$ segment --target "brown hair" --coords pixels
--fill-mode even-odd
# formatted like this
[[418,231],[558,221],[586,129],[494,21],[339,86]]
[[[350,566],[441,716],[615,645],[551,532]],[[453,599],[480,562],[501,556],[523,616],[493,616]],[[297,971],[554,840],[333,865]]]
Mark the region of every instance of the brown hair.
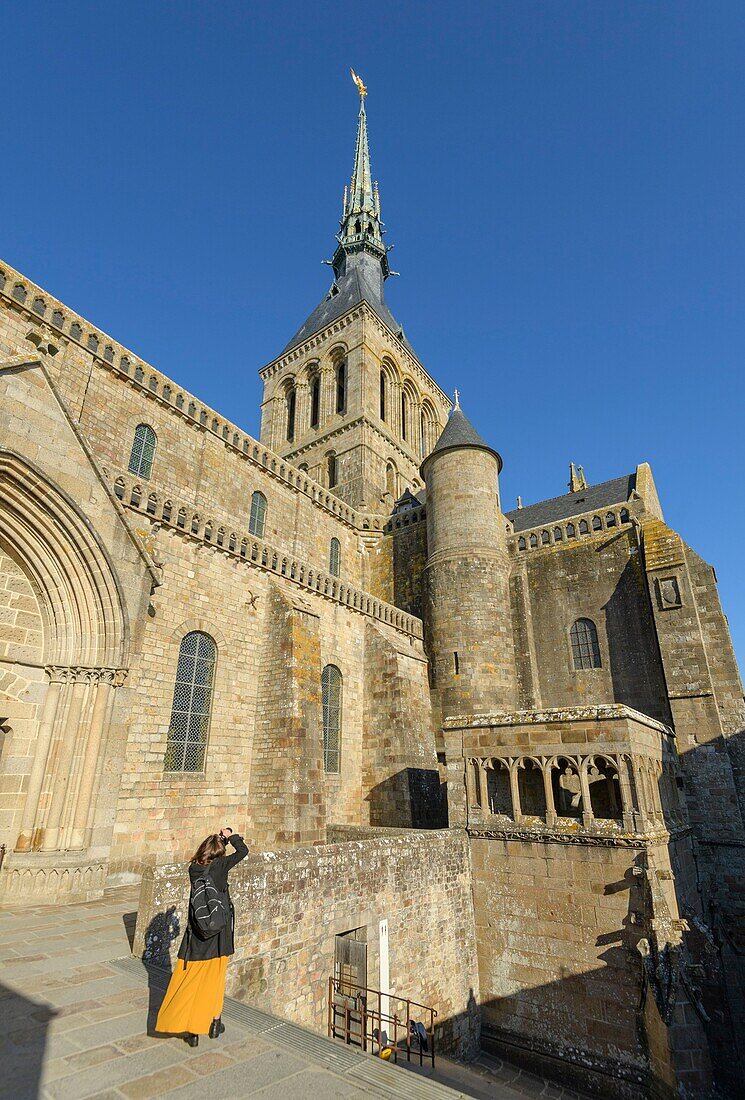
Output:
[[205,838],[191,858],[191,863],[195,862],[202,865],[211,863],[214,859],[225,855],[226,849],[225,840],[218,834],[212,834]]

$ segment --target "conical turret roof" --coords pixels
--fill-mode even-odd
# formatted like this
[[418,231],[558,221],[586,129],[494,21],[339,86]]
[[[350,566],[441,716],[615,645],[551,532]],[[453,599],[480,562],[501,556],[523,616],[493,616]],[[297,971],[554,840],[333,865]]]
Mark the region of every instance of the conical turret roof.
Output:
[[456,402],[447,422],[434,447],[421,466],[421,472],[432,457],[445,451],[469,447],[475,447],[491,452],[497,459],[500,472],[503,464],[500,455],[483,440],[461,408],[456,393]]

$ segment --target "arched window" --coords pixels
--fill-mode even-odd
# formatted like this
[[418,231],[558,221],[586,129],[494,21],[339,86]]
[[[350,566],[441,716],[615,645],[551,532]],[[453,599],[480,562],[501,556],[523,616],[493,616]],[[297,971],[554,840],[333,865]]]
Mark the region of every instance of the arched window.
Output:
[[563,541],[563,533],[561,528],[557,526],[554,528],[553,533],[554,537],[554,541]]
[[381,370],[380,372],[379,393],[379,409],[380,419],[385,422],[386,418],[386,376],[385,371]]
[[317,373],[312,376],[310,383],[310,428],[315,429],[319,428],[320,416],[320,377]]
[[581,670],[601,667],[600,651],[596,626],[592,620],[585,618],[580,618],[573,623],[570,631],[570,635],[574,666],[575,670]]
[[403,440],[407,440],[408,422],[408,412],[409,406],[408,395],[405,390],[401,392],[401,436]]
[[128,470],[136,476],[146,479],[150,479],[156,444],[156,434],[150,425],[142,423],[136,427],[129,463]]
[[309,471],[309,467],[307,463],[301,463],[298,468],[300,472],[301,471],[306,473]]
[[330,546],[329,569],[330,574],[335,577],[340,577],[341,553],[340,541],[335,537],[331,539]]
[[589,531],[588,522],[584,519],[580,521],[579,528],[579,534],[587,534]]
[[340,751],[342,704],[342,676],[340,671],[335,665],[328,665],[323,668],[321,680],[322,698],[324,771],[328,773],[338,773],[340,769]]
[[267,503],[265,496],[259,491],[255,491],[252,495],[249,522],[249,533],[260,538],[264,537],[266,511]]
[[288,442],[294,441],[295,426],[296,392],[294,385],[287,390],[285,398],[286,402],[286,438]]
[[538,540],[537,535],[534,533],[530,535],[529,543],[530,541],[530,548],[534,548],[538,546]]
[[616,526],[616,522],[617,523],[615,514],[612,512],[608,512],[606,515],[606,527],[610,528]]
[[526,548],[526,542],[525,538],[521,536],[518,540],[518,549],[521,550],[525,550]]
[[575,529],[574,525],[570,523],[567,526],[566,530],[567,534],[567,538],[575,538]]
[[43,317],[45,313],[46,308],[45,303],[43,299],[39,297],[34,299],[32,308],[34,312]]
[[343,360],[336,365],[336,413],[344,413],[346,410],[346,396],[347,368],[346,361]]
[[600,517],[596,515],[592,520],[592,526],[593,530],[598,530],[602,529],[602,522]]
[[629,511],[625,508],[621,510],[620,515],[620,519],[622,523],[629,522]]
[[331,488],[335,487],[337,483],[337,458],[335,452],[330,452],[327,456],[326,462],[327,464],[327,473],[328,487]]
[[550,536],[548,530],[543,530],[541,533],[541,544],[546,545],[550,543]]
[[214,640],[206,633],[195,631],[188,634],[182,639],[179,652],[172,708],[164,766],[166,771],[179,771],[196,772],[204,770],[204,761],[210,721],[216,656],[216,646]]

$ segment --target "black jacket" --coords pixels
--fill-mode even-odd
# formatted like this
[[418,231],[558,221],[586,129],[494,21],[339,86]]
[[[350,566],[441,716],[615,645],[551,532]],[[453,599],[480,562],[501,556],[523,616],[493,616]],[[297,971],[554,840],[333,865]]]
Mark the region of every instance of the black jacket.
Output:
[[[187,961],[203,961],[234,954],[234,910],[231,900],[230,907],[231,917],[227,926],[217,934],[207,939],[201,938],[200,932],[192,923],[190,911],[188,919],[188,925],[178,952],[178,958]],[[209,874],[218,890],[228,892],[228,874],[231,868],[247,856],[248,850],[241,836],[232,833],[228,840],[235,850],[231,855],[218,857],[209,864]],[[204,871],[204,866],[192,862],[189,869],[191,883]]]

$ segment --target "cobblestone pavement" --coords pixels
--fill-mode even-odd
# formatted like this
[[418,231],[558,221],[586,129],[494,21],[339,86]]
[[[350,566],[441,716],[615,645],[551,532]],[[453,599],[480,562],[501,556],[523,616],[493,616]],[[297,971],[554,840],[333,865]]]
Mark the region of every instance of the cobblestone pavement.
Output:
[[102,900],[85,904],[0,911],[0,1096],[15,1100],[84,1100],[141,1100],[165,1096],[177,1100],[233,1100],[244,1096],[264,1100],[362,1100],[372,1097],[412,1100],[456,1100],[470,1096],[482,1100],[518,1100],[525,1097],[576,1097],[574,1093],[560,1089],[485,1055],[469,1067],[438,1058],[437,1070],[409,1072],[227,999],[224,1014],[227,1030],[216,1042],[202,1037],[199,1047],[191,1050],[179,1038],[153,1038],[147,1035],[148,1018],[154,1018],[162,993],[162,975],[148,975],[141,963],[128,955],[138,896],[137,887],[109,891]]

